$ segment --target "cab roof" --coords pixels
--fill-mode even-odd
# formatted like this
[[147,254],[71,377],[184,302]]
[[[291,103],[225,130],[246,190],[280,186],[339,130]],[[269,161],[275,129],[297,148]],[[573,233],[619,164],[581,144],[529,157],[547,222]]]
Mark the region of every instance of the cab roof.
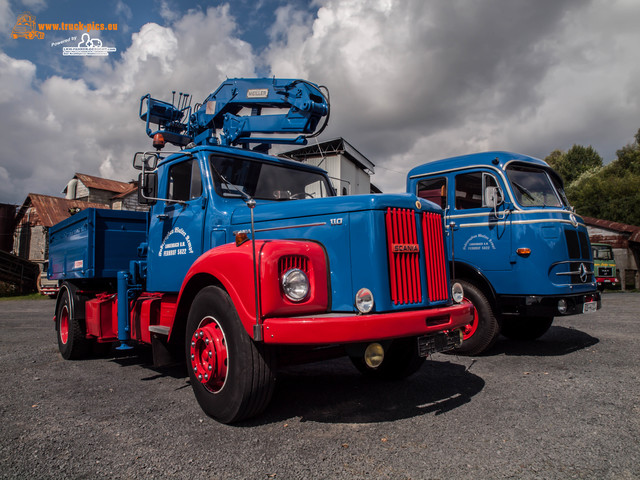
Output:
[[550,169],[550,166],[542,160],[522,154],[504,151],[490,151],[488,152],[476,153],[453,157],[432,161],[416,167],[409,171],[408,176],[410,178],[433,173],[472,167],[490,166],[497,167],[504,169],[507,164],[513,161],[530,164]]

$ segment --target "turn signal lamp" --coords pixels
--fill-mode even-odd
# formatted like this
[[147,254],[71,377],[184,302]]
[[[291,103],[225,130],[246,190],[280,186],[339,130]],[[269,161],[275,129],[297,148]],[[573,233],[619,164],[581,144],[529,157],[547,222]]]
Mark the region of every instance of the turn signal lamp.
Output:
[[240,246],[241,245],[249,239],[248,231],[237,231],[239,232],[234,232],[235,236],[235,242],[236,246]]
[[162,134],[160,133],[156,133],[153,138],[153,142],[152,144],[155,149],[160,150],[165,147],[165,140]]
[[531,253],[531,249],[529,248],[518,248],[516,251],[518,255],[525,257],[528,257]]

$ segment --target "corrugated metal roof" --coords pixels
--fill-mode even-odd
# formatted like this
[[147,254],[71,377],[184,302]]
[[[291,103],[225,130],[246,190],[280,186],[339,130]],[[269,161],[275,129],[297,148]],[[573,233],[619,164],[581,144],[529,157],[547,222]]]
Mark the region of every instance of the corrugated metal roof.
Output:
[[605,229],[620,233],[630,234],[629,241],[640,243],[640,226],[629,225],[617,222],[589,217],[582,216],[582,217],[587,225]]
[[[83,183],[87,188],[91,188],[109,191],[118,194],[130,191],[131,183],[118,181],[89,175],[80,173],[76,173],[74,177]],[[66,187],[64,191],[66,194]]]
[[334,139],[319,143],[310,145],[282,153],[280,156],[300,161],[302,161],[306,158],[311,158],[315,156],[323,156],[333,154],[345,154],[349,159],[363,170],[369,170],[373,175],[375,166],[372,162],[342,137],[339,137]]
[[82,210],[89,208],[95,208],[110,209],[109,205],[81,201],[30,193],[21,207],[17,217],[18,222],[23,222],[23,218],[27,210],[31,205],[35,210],[35,214],[29,218],[29,223],[42,225],[46,227],[50,227],[71,216],[70,209],[78,208]]
[[114,199],[123,198],[132,193],[136,191],[138,187],[138,183],[136,180],[135,182],[131,182],[126,185],[128,185],[128,189],[112,197]]

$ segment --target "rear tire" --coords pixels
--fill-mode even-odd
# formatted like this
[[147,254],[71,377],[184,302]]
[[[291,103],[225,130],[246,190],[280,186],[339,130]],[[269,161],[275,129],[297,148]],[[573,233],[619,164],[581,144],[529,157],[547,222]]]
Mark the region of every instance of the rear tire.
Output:
[[82,308],[68,285],[62,287],[60,291],[60,297],[56,314],[56,325],[58,344],[60,352],[63,358],[68,360],[86,358],[89,353],[90,342],[86,339],[84,323],[80,322],[77,308]]
[[463,328],[463,342],[461,346],[449,352],[462,355],[478,355],[489,349],[495,342],[500,332],[500,328],[490,303],[481,290],[474,285],[464,280],[457,281],[463,286],[465,299],[473,304],[475,308],[474,318],[471,324]]
[[554,317],[546,317],[542,316],[534,317],[529,317],[520,316],[503,320],[501,328],[501,333],[506,337],[513,340],[534,340],[540,337],[549,330],[552,324]]
[[399,380],[407,377],[418,371],[425,361],[425,357],[420,357],[418,353],[418,343],[415,337],[395,339],[385,353],[383,363],[375,369],[368,366],[361,356],[356,357],[352,355],[350,358],[355,367],[365,376],[385,380]]
[[222,423],[233,423],[261,413],[267,406],[272,396],[275,383],[273,352],[268,346],[253,341],[246,331],[228,294],[219,287],[209,286],[200,291],[196,296],[189,312],[186,330],[186,354],[190,380],[197,400],[204,412]]

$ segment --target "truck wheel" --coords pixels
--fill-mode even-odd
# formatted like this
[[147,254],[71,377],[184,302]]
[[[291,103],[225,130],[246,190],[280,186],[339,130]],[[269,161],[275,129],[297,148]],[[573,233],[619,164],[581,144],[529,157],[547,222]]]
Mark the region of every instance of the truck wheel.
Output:
[[67,286],[60,289],[61,296],[56,313],[56,326],[59,350],[63,358],[68,360],[85,358],[88,355],[90,343],[86,338],[84,328],[77,317],[74,313],[74,307],[77,307],[72,302],[72,294]]
[[384,359],[381,365],[375,369],[368,366],[361,356],[356,357],[352,355],[350,358],[355,367],[365,376],[386,380],[397,380],[405,378],[416,372],[423,364],[426,358],[418,356],[418,343],[415,337],[395,339],[385,353]]
[[464,290],[465,299],[474,305],[475,311],[473,320],[470,324],[463,328],[463,342],[461,346],[449,352],[462,355],[477,355],[489,349],[495,342],[499,333],[500,328],[490,303],[480,289],[467,281],[459,280]]
[[551,326],[553,321],[553,317],[540,316],[532,317],[519,316],[502,321],[501,332],[505,337],[514,340],[534,340],[546,333]]
[[187,364],[191,383],[198,403],[206,414],[223,423],[232,423],[261,413],[267,406],[272,396],[275,383],[273,368],[273,353],[267,346],[253,341],[244,328],[228,294],[219,287],[209,286],[200,291],[195,298],[189,312],[186,330],[186,346]]

